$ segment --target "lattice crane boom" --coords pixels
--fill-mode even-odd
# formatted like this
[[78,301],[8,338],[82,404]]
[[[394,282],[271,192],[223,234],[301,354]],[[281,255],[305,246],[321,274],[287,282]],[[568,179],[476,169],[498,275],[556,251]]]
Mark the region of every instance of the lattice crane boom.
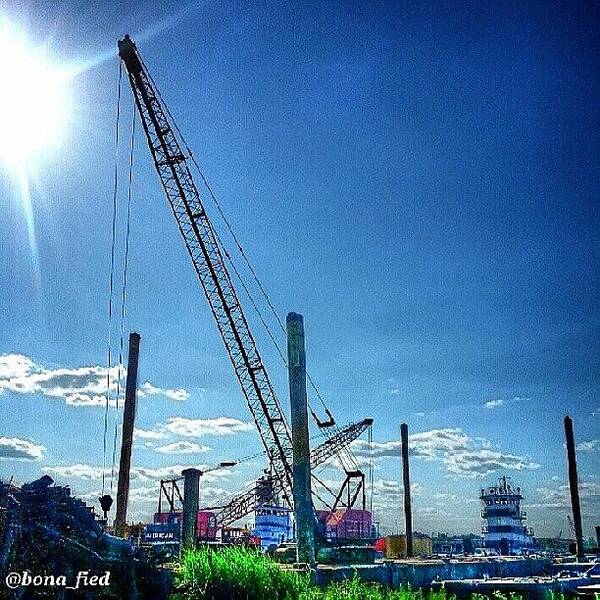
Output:
[[289,460],[291,454],[291,436],[278,399],[275,394],[234,287],[215,233],[191,174],[188,162],[190,158],[183,149],[176,134],[176,127],[131,39],[127,36],[119,41],[119,54],[124,64],[155,166],[189,254],[204,291],[266,451],[269,455],[276,478],[281,484],[281,492],[291,506],[292,475]]
[[[118,42],[119,55],[123,61],[151,154],[168,201],[205,294],[255,423],[272,469],[273,491],[292,507],[292,448],[290,431],[253,337],[227,268],[217,236],[209,219],[191,173],[189,163],[191,159],[180,139],[177,128],[132,40],[127,36]],[[329,460],[365,431],[372,423],[372,419],[365,419],[341,429],[311,452],[311,466],[315,467]],[[229,502],[217,517],[220,525],[227,525],[251,513],[260,498],[256,487]]]
[[[359,422],[350,424],[342,428],[334,435],[330,437],[311,451],[311,469],[317,467],[336,455],[364,432],[373,423],[373,419],[367,418]],[[230,501],[217,516],[218,526],[227,526],[251,513],[259,502],[258,486],[253,486],[252,488]],[[281,492],[281,486],[277,479],[273,479],[273,491],[276,495]],[[291,454],[287,459],[291,462]]]

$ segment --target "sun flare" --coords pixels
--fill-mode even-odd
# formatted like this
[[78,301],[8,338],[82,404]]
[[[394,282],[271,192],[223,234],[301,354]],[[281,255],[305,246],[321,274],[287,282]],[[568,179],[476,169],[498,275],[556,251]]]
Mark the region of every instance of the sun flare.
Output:
[[5,24],[0,24],[0,80],[2,88],[0,95],[0,112],[3,116],[3,130],[0,136],[0,159],[4,164],[22,166],[50,147],[59,142],[69,113],[68,74],[48,61],[47,53],[42,49],[29,47],[25,39]]

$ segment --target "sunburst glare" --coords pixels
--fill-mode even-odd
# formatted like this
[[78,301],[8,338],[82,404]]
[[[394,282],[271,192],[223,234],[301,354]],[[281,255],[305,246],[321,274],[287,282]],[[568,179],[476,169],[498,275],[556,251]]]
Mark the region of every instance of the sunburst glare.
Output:
[[5,116],[2,135],[0,139],[0,157],[5,164],[18,166],[33,160],[39,153],[59,142],[69,111],[68,72],[51,64],[43,48],[33,48],[28,45],[24,35],[18,33],[5,22],[0,27],[0,79],[3,89],[0,99],[0,112]]
[[42,166],[44,154],[59,147],[70,113],[69,83],[73,72],[53,65],[48,58],[47,48],[33,46],[26,38],[25,34],[3,19],[0,23],[0,79],[2,86],[0,97],[0,112],[4,117],[3,129],[0,138],[0,162],[14,181],[19,192],[21,206],[26,222],[28,241],[35,281],[39,284],[40,276],[31,193],[30,179]]

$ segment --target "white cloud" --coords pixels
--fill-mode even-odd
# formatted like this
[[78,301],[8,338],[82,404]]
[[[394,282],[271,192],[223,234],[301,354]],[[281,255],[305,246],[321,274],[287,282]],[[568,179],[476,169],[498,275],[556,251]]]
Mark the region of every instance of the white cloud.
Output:
[[[203,472],[213,467],[205,464],[195,465],[183,465],[179,464],[162,467],[133,467],[131,470],[131,479],[142,481],[178,478],[182,476],[182,471],[189,468],[196,468]],[[217,469],[201,476],[203,483],[209,483],[220,479],[223,480],[228,479],[230,475],[230,470],[226,469]]]
[[[157,508],[160,490],[158,482],[150,482],[149,486],[139,486],[131,487],[129,491],[128,522],[148,522],[151,518],[151,516]],[[231,490],[227,490],[217,486],[211,485],[204,485],[205,479],[203,477],[199,492],[200,500],[203,506],[212,506],[221,505],[234,495]],[[74,494],[79,498],[90,504],[97,505],[101,490],[97,489],[89,492]],[[163,497],[163,511],[168,506]],[[179,508],[180,504],[177,498],[176,507]]]
[[240,432],[251,431],[254,426],[250,423],[246,422],[230,417],[220,417],[212,419],[191,419],[180,417],[169,418],[164,427],[168,432],[186,437],[199,437],[207,435],[215,435],[219,436],[228,435],[232,435]]
[[600,450],[600,439],[592,439],[594,440],[585,441],[577,444],[576,449],[581,452],[592,452]]
[[156,452],[167,454],[195,454],[208,452],[212,450],[210,447],[204,445],[200,445],[194,442],[184,441],[180,441],[154,448]]
[[484,405],[486,409],[490,409],[490,410],[503,406],[506,402],[502,399],[498,399],[494,400],[486,401]]
[[[81,393],[73,393],[65,396],[65,401],[67,405],[74,406],[106,406],[106,396],[85,394]],[[115,406],[116,404],[115,400],[110,399],[109,402],[109,406]]]
[[[159,491],[159,486],[153,485],[150,487],[130,487],[128,501],[131,504],[141,505],[157,504]],[[98,502],[98,500],[102,493],[100,489],[98,489],[85,493],[79,493],[74,495],[88,503],[94,504]],[[132,511],[128,510],[128,517]],[[147,520],[147,515],[144,516],[145,520]]]
[[[468,436],[458,428],[446,428],[414,433],[409,435],[409,455],[430,460],[437,458],[442,454],[450,452],[455,452],[468,449],[470,440]],[[386,442],[373,442],[371,457],[377,458],[401,456],[401,440],[395,440]],[[369,457],[369,443],[363,440],[357,440],[351,444],[355,454],[360,457]]]
[[496,399],[490,400],[484,403],[484,408],[491,410],[507,405],[530,400],[530,398],[524,397],[515,396],[508,399]]
[[459,500],[459,498],[456,494],[452,494],[445,492],[436,492],[433,494],[433,498],[438,501],[443,503],[450,502],[455,502]]
[[[190,419],[182,417],[172,417],[164,424],[155,425],[152,429],[134,429],[134,438],[142,441],[145,448],[153,448],[158,452],[168,454],[190,454],[211,451],[210,447],[187,441],[173,441],[174,437],[178,436],[190,438],[198,438],[204,436],[229,436],[239,433],[253,430],[253,424],[230,417],[219,417],[212,419]],[[157,447],[159,440],[169,440],[169,444],[165,441],[162,446]]]
[[138,395],[142,397],[146,395],[151,396],[160,395],[178,401],[186,401],[190,396],[189,392],[182,388],[176,389],[160,388],[155,386],[149,382],[145,382],[138,390]]
[[[106,401],[107,379],[108,368],[97,366],[89,366],[74,368],[61,368],[51,369],[40,366],[28,357],[16,354],[0,355],[0,391],[9,391],[22,394],[42,394],[48,397],[57,398],[63,398],[68,405],[104,405]],[[111,387],[111,394],[116,391],[119,368],[116,366],[110,369]]]
[[[538,504],[530,504],[530,507],[539,507],[555,511],[559,513],[564,513],[569,514],[571,510],[570,491],[568,484],[563,484],[556,487],[544,487],[536,489],[541,499]],[[596,518],[600,510],[600,483],[594,481],[584,480],[579,482],[579,493],[582,510],[585,517]]]
[[460,428],[445,428],[443,429],[436,429],[422,432],[418,432],[409,436],[409,455],[416,456],[429,459],[433,459],[441,453],[459,452],[467,449],[471,440]]
[[370,444],[364,440],[359,439],[352,442],[350,445],[351,450],[353,454],[360,458],[366,458],[370,456],[375,459],[377,458],[401,456],[401,445],[400,441],[374,442]]
[[25,439],[0,437],[0,459],[5,460],[39,460],[43,458],[46,448]]
[[26,356],[15,354],[10,354],[1,356],[0,357],[0,381],[8,380],[12,378],[18,380],[28,375],[34,365],[33,361]]
[[[115,397],[119,387],[120,395],[124,394],[126,371],[124,366],[115,365],[109,370],[105,367],[97,365],[69,368],[48,368],[36,363],[29,357],[18,354],[0,355],[0,392],[5,391],[22,394],[40,394],[47,397],[64,399],[66,404],[72,406],[105,406],[108,388],[111,397],[109,404],[113,407],[116,403]],[[184,400],[190,395],[185,389],[168,389],[160,388],[146,382],[140,390],[140,396],[149,395],[159,395],[176,400]]]
[[83,464],[75,464],[73,465],[48,467],[44,469],[45,472],[66,479],[98,480],[102,478],[103,472],[105,476],[110,476],[111,472],[111,468],[105,468]]
[[158,430],[147,430],[135,428],[133,434],[134,439],[157,440],[166,438],[167,436],[164,431]]
[[[462,478],[484,477],[497,470],[508,469],[516,470],[537,469],[540,465],[527,457],[503,453],[491,449],[491,442],[483,437],[471,438],[459,428],[443,428],[409,434],[409,456],[432,461],[436,460],[442,461],[449,473]],[[372,443],[372,458],[377,459],[388,457],[399,457],[401,453],[401,443],[398,439],[392,441]],[[356,440],[351,446],[355,454],[361,458],[369,458],[369,444],[363,440]]]
[[129,494],[128,501],[134,503],[157,503],[159,491],[155,485],[151,487],[134,487],[129,490]]
[[478,477],[482,478],[498,470],[515,470],[519,471],[536,469],[542,466],[524,457],[495,451],[484,448],[480,448],[469,452],[463,452],[455,454],[447,454],[444,458],[444,462],[449,472],[464,477],[474,478]]
[[[196,468],[204,472],[213,467],[205,464],[195,465],[184,465],[178,464],[159,467],[148,467],[132,466],[130,473],[130,477],[132,481],[158,481],[162,479],[180,478],[183,470],[189,468]],[[48,467],[43,470],[49,474],[57,476],[66,480],[78,479],[87,481],[100,480],[104,471],[105,477],[110,477],[112,469],[108,467],[104,469],[100,466],[96,466],[85,464],[75,464],[71,465]],[[230,469],[220,468],[209,472],[203,475],[202,480],[205,482],[209,482],[228,479],[230,475]]]
[[[398,511],[402,505],[404,496],[404,489],[402,484],[394,480],[378,479],[373,482],[373,508],[379,513],[383,514],[391,510]],[[422,492],[422,487],[417,481],[411,484],[411,497],[420,496]]]

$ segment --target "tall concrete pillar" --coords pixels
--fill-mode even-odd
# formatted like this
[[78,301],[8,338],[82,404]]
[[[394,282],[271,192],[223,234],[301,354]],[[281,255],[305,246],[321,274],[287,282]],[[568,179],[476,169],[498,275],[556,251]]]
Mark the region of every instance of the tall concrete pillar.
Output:
[[291,411],[291,419],[293,454],[293,489],[294,511],[298,549],[298,562],[306,563],[311,565],[315,564],[315,548],[314,513],[312,501],[307,400],[306,381],[306,364],[303,317],[295,313],[288,313],[286,322],[287,332],[288,368]]
[[574,436],[572,419],[567,415],[564,420],[568,466],[569,482],[570,491],[576,542],[576,551],[578,560],[583,560],[584,556],[582,525],[580,503],[578,487],[578,479]]
[[411,499],[410,479],[409,468],[408,427],[406,423],[401,423],[401,444],[402,454],[403,476],[404,502],[405,526],[407,557],[413,557],[413,537],[412,522]]
[[194,468],[189,468],[182,471],[184,479],[183,508],[182,524],[181,545],[182,549],[192,549],[195,545],[196,535],[197,517],[199,509],[199,485],[202,472]]
[[127,371],[124,409],[123,414],[122,439],[116,503],[116,513],[114,527],[116,535],[123,536],[126,524],[126,520],[129,490],[132,445],[136,405],[140,335],[132,331],[129,336],[128,366]]

